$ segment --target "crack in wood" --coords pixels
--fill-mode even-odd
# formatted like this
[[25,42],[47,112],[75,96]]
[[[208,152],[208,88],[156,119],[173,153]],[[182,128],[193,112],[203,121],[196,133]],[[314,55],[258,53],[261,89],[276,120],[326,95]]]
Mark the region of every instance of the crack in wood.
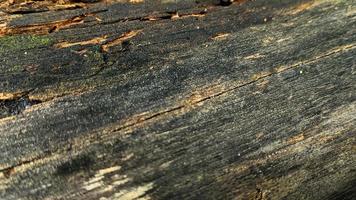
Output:
[[105,25],[118,23],[123,22],[142,21],[150,21],[152,22],[166,20],[173,20],[186,18],[190,17],[194,17],[199,18],[203,17],[208,13],[208,9],[206,8],[205,8],[198,12],[185,13],[179,14],[179,11],[169,12],[162,13],[154,15],[150,15],[139,17],[123,18],[111,21],[100,23],[101,24]]
[[117,38],[111,41],[109,41],[102,45],[101,47],[104,52],[108,52],[110,48],[117,45],[121,45],[124,41],[128,40],[134,37],[143,31],[144,30],[140,29],[138,30],[132,30],[125,33],[121,35]]
[[34,24],[25,26],[17,27],[4,27],[0,29],[0,36],[20,34],[35,34],[42,35],[54,32],[59,30],[65,28],[80,24],[84,22],[85,15],[81,16],[78,16],[70,19],[53,22],[46,24]]
[[6,13],[11,15],[20,14],[27,14],[45,12],[51,11],[70,10],[76,9],[87,8],[92,4],[98,3],[102,3],[106,0],[50,0],[52,1],[46,0],[39,1],[37,0],[7,0],[0,3],[0,10],[1,10]]
[[[48,34],[54,32],[80,24],[84,23],[84,19],[87,17],[92,16],[99,22],[98,25],[112,24],[121,22],[134,21],[151,21],[170,20],[174,20],[186,18],[191,17],[200,18],[205,16],[208,12],[208,7],[204,7],[201,11],[197,12],[181,13],[181,11],[167,12],[155,15],[149,15],[141,17],[127,18],[118,19],[113,21],[106,22],[102,22],[102,19],[99,18],[94,14],[109,11],[106,9],[102,9],[94,12],[88,13],[73,17],[69,19],[51,22],[44,24],[31,24],[23,26],[10,27],[6,26],[7,23],[2,24],[0,27],[0,37],[8,35],[25,34],[36,34],[41,35]],[[77,4],[65,4],[63,9],[69,8],[74,9],[78,7]],[[19,10],[10,12],[13,14],[24,14],[31,13],[31,11],[22,11]],[[232,2],[239,5],[243,3],[247,2],[247,0],[240,0]],[[213,9],[210,8],[221,6],[220,4],[218,5],[209,5],[209,11]],[[4,3],[0,5],[0,9],[5,6],[6,7]],[[79,8],[84,8],[80,5]],[[70,7],[73,5],[76,7]],[[33,12],[39,12],[38,10]]]
[[[101,23],[104,24],[114,24],[119,22],[138,21],[154,21],[169,20],[173,20],[186,18],[193,17],[198,18],[205,17],[209,12],[213,10],[213,8],[216,8],[221,6],[221,4],[208,4],[208,5],[204,7],[201,11],[197,12],[182,13],[182,11],[180,10],[166,12],[154,15],[149,15],[141,17],[125,18],[119,19],[112,21]],[[239,5],[247,2],[250,0],[237,0],[228,5],[230,5],[234,4]]]
[[33,158],[34,159],[27,160],[22,162],[17,165],[11,166],[6,168],[0,169],[0,173],[2,173],[3,174],[5,178],[10,178],[13,174],[17,172],[17,168],[27,165],[32,165],[32,163],[34,163],[43,159],[46,157],[51,157],[51,155],[46,155],[41,157],[41,156]]
[[120,45],[125,41],[130,39],[134,37],[138,34],[142,32],[142,29],[138,29],[140,30],[133,30],[126,32],[122,34],[118,37],[116,39],[110,40],[107,35],[102,36],[83,41],[75,42],[63,42],[55,44],[54,47],[59,48],[66,48],[74,46],[97,45],[101,45],[101,47],[102,51],[107,52],[108,52],[111,47],[115,46]]
[[43,35],[51,33],[80,24],[84,23],[85,18],[93,15],[96,20],[101,21],[95,15],[95,13],[102,12],[106,10],[101,10],[92,13],[88,13],[73,17],[69,19],[57,21],[52,22],[44,24],[32,24],[24,26],[10,27],[6,26],[6,23],[4,26],[0,26],[0,37],[2,37],[8,35],[26,34],[30,34]]
[[[99,22],[103,20],[94,15],[96,13],[105,11],[107,10],[101,10],[96,12],[84,14],[69,19],[58,21],[56,21],[44,24],[32,24],[24,26],[10,27],[6,26],[6,22],[3,26],[0,26],[0,38],[7,35],[28,34],[32,34],[43,35],[51,33],[80,24],[84,23],[86,17],[92,16]],[[148,16],[133,18],[126,18],[120,19],[113,21],[100,23],[98,25],[105,24],[112,24],[121,22],[134,21],[154,21],[170,19],[172,20],[177,19],[191,17],[204,17],[208,10],[204,9],[203,11],[191,13],[181,14],[168,12],[164,14],[156,16]],[[96,44],[101,43],[105,41],[103,37],[91,39],[93,40],[88,42],[88,44]],[[58,44],[58,48],[63,48],[76,45],[80,45],[80,43],[76,44],[68,44],[65,42]],[[101,40],[99,41],[93,41],[95,40]],[[82,42],[85,43],[85,41]]]
[[107,35],[103,35],[105,36],[98,37],[83,41],[75,42],[63,42],[55,44],[54,47],[59,48],[66,48],[74,46],[78,46],[78,45],[82,46],[87,45],[94,45],[101,44],[107,41]]

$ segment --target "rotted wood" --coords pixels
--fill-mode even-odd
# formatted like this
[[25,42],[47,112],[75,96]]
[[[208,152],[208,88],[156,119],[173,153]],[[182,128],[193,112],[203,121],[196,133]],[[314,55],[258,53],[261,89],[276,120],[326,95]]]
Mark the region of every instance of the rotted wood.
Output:
[[242,199],[354,199],[356,195],[356,79],[355,75],[356,19],[355,0],[323,0],[315,1],[273,0],[237,1],[230,3],[215,1],[167,0],[89,1],[46,1],[2,0],[0,7],[0,199]]

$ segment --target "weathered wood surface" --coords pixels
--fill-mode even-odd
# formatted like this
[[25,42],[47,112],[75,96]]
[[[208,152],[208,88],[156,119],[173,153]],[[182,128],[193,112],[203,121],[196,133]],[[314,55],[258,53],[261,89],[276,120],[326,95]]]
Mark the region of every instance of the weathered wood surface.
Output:
[[194,2],[190,1],[151,1],[134,3],[121,1],[100,2],[92,1],[4,1],[0,3],[0,126],[0,199],[257,199],[356,199],[356,98],[355,56],[356,38],[356,9],[354,0],[325,0],[315,1],[273,0],[239,1],[225,7],[213,1]]

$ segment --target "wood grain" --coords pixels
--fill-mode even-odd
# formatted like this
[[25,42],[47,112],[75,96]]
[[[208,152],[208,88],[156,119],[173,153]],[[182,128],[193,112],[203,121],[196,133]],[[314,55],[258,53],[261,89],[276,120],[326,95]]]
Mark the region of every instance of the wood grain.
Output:
[[226,7],[215,1],[141,1],[92,1],[34,1],[25,3],[19,0],[0,3],[0,144],[0,199],[226,199],[353,199],[356,195],[356,100],[355,54],[356,50],[356,2],[347,0],[286,1],[237,1]]

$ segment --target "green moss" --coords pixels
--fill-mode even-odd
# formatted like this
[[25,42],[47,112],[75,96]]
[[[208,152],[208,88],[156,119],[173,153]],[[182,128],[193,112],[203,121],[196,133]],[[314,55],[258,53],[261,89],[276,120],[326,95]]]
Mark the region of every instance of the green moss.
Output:
[[14,73],[15,72],[19,72],[23,70],[23,66],[17,65],[10,67],[6,70],[5,68],[6,72]]
[[52,39],[47,36],[27,35],[18,35],[14,36],[9,36],[1,37],[0,40],[0,53],[2,53],[12,51],[16,51],[21,50],[34,48],[38,47],[45,46],[52,44]]

